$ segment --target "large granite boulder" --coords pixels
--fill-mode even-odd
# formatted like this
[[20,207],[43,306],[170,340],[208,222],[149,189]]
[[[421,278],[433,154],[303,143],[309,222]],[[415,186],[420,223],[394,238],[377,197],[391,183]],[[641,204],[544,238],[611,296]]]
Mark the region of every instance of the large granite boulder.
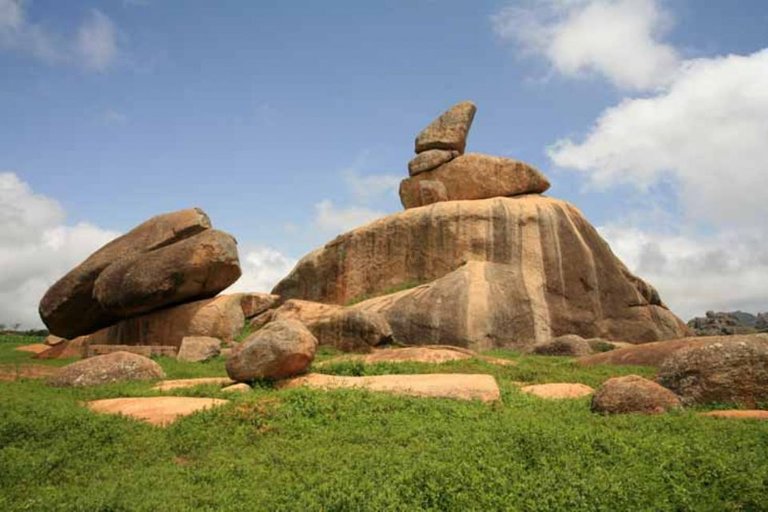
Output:
[[382,313],[391,325],[396,341],[411,344],[441,343],[482,349],[494,346],[531,346],[564,334],[578,334],[586,338],[598,337],[637,343],[682,337],[687,331],[685,325],[665,307],[654,288],[629,272],[593,227],[576,208],[566,202],[537,195],[527,195],[510,198],[501,197],[483,200],[443,202],[394,214],[344,234],[301,259],[292,271],[272,292],[286,299],[295,298],[333,304],[347,304],[363,298],[390,294],[392,290],[428,284],[398,293],[374,307],[364,303],[357,306]]
[[212,297],[235,282],[241,275],[236,241],[232,236],[217,230],[209,229],[176,243],[145,253],[122,258],[105,269],[96,280],[93,289],[94,297],[104,309],[122,318],[130,317],[156,310],[166,306]]
[[420,132],[416,138],[415,145],[416,154],[435,149],[448,150],[453,150],[463,153],[466,145],[466,139],[476,112],[476,107],[471,101],[464,101],[453,106],[441,115]]
[[202,362],[213,358],[219,355],[221,350],[221,339],[204,336],[188,336],[183,338],[176,356],[177,360],[187,362]]
[[630,375],[621,377],[612,378],[604,382],[592,398],[591,410],[598,413],[609,414],[637,413],[652,414],[657,414],[665,412],[670,409],[682,407],[681,401],[674,393],[654,382],[636,375]]
[[[455,158],[432,170],[423,172],[402,181],[400,185],[400,197],[404,208],[414,208],[443,200],[470,200],[544,192],[550,187],[550,183],[544,175],[532,166],[512,159],[475,153],[469,153]],[[441,184],[445,190],[445,199],[431,190],[435,187],[434,182]]]
[[210,228],[211,224],[207,215],[201,209],[193,208],[156,216],[148,220],[124,235],[115,239],[97,251],[59,280],[49,289],[40,302],[39,311],[41,318],[51,333],[69,339],[92,332],[115,322],[119,318],[118,314],[108,311],[94,298],[93,290],[96,280],[105,269],[120,259],[146,253],[178,242]]
[[114,352],[114,353],[88,358],[71,364],[63,368],[49,380],[49,384],[59,387],[78,387],[98,385],[124,381],[152,380],[165,378],[165,374],[160,365],[148,358],[143,356],[126,352]]
[[434,149],[421,152],[408,163],[409,174],[412,176],[434,169],[447,162],[459,156],[459,152],[454,150],[444,150]]
[[737,342],[714,342],[677,351],[662,364],[657,379],[660,384],[678,394],[686,404],[738,403],[751,407],[759,403],[768,403],[768,335],[759,334]]
[[317,345],[317,340],[303,324],[295,320],[279,320],[270,323],[248,337],[235,349],[227,360],[226,369],[229,377],[238,382],[246,382],[258,379],[283,379],[306,372],[314,358]]

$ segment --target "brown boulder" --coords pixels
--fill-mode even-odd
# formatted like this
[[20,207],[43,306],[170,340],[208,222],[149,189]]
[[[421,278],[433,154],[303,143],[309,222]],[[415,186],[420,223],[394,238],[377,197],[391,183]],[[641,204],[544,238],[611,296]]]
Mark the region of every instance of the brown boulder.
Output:
[[146,357],[126,352],[117,352],[110,354],[97,356],[72,363],[64,368],[48,380],[49,384],[59,387],[77,387],[99,385],[122,381],[152,380],[165,378],[165,374],[160,365]]
[[220,231],[209,229],[185,239],[150,252],[124,257],[107,267],[96,279],[93,290],[94,296],[104,309],[120,317],[129,317],[153,311],[166,306],[212,297],[236,281],[241,275],[236,242],[233,237]]
[[441,183],[445,188],[446,201],[484,199],[502,196],[506,197],[543,192],[549,188],[549,182],[543,174],[530,165],[511,159],[475,153],[470,153],[458,157],[434,169],[403,180],[400,185],[400,196],[403,206],[407,209],[434,203],[421,191],[420,183],[427,181]]
[[[460,292],[467,299],[451,298],[447,305],[419,297],[430,288],[420,288],[397,293],[385,306],[369,309],[381,312],[389,322],[398,341],[407,344],[456,344],[456,333],[448,341],[430,334],[430,340],[400,339],[403,332],[429,333],[433,326],[467,322],[477,325],[476,332],[486,330],[489,336],[479,345],[467,338],[461,345],[479,349],[494,346],[529,346],[563,334],[578,334],[586,338],[599,337],[639,343],[681,337],[688,331],[684,324],[663,305],[654,289],[630,273],[595,230],[576,208],[564,201],[529,194],[512,198],[444,202],[391,215],[342,235],[301,259],[294,269],[272,291],[282,297],[341,304],[389,293],[396,288],[434,281],[459,270],[466,262],[485,262],[495,264],[473,268],[468,276],[446,277],[450,282],[439,284],[446,292],[431,291],[437,298]],[[429,319],[428,327],[421,329],[407,318],[400,322],[385,310],[405,296],[414,307],[398,307],[412,317]],[[473,308],[485,316],[466,315]],[[414,327],[401,327],[405,321]],[[450,334],[448,326],[441,331]]]
[[68,340],[65,339],[58,336],[53,335],[49,335],[45,338],[44,343],[49,346],[54,346],[64,342]]
[[476,112],[476,107],[471,101],[464,101],[453,106],[442,114],[416,136],[415,147],[416,153],[421,153],[425,151],[434,149],[453,150],[463,153],[466,146],[466,139]]
[[557,337],[546,343],[536,345],[533,350],[533,353],[540,355],[565,356],[574,356],[578,357],[588,355],[592,353],[592,349],[589,342],[580,336],[572,334],[568,334]]
[[50,347],[48,350],[39,353],[33,356],[34,359],[64,359],[85,357],[88,349],[88,336],[81,336],[71,340],[66,340],[63,342]]
[[246,319],[250,319],[257,316],[278,305],[280,301],[280,297],[276,295],[265,293],[239,293],[241,306]]
[[715,342],[700,346],[686,348],[673,353],[661,366],[657,380],[662,385],[678,394],[686,404],[740,403],[752,407],[761,402],[768,402],[768,335],[757,334],[741,341],[725,343]]
[[421,173],[434,169],[447,162],[459,156],[459,152],[454,150],[445,150],[433,149],[420,153],[408,163],[408,167],[410,176],[414,176]]
[[221,340],[217,338],[202,336],[188,336],[183,338],[177,356],[177,360],[188,362],[202,362],[214,358],[220,354],[221,344]]
[[226,363],[227,374],[235,381],[244,382],[260,379],[282,379],[294,376],[305,372],[314,358],[317,345],[317,340],[303,324],[295,320],[278,320],[270,323],[244,340],[232,353]]
[[96,280],[104,269],[119,259],[149,252],[192,236],[211,227],[209,218],[201,209],[193,208],[156,216],[139,225],[128,233],[112,241],[97,251],[58,281],[47,291],[40,304],[39,310],[42,320],[53,334],[67,338],[72,338],[89,333],[113,323],[118,317],[104,310],[93,296],[93,287]]
[[95,344],[162,345],[180,347],[182,339],[187,336],[206,336],[228,341],[234,339],[244,326],[245,321],[239,295],[222,295],[211,299],[206,299],[164,309],[120,321],[109,327],[98,331],[88,336],[89,342]]
[[591,409],[594,412],[608,414],[638,413],[653,414],[662,413],[670,409],[681,407],[681,401],[674,393],[654,382],[636,375],[630,375],[608,379],[598,390],[592,400]]
[[593,393],[594,389],[587,385],[579,383],[548,383],[544,384],[527,385],[520,388],[521,392],[546,399],[578,399]]

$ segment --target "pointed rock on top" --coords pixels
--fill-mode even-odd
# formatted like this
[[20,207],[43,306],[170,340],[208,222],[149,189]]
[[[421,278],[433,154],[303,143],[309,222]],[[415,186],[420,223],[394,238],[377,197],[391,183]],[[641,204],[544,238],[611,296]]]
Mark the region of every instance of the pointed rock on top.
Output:
[[470,101],[465,101],[455,105],[442,114],[423,130],[418,135],[415,141],[415,152],[419,153],[432,149],[455,150],[463,154],[466,146],[466,139],[476,112],[476,106]]

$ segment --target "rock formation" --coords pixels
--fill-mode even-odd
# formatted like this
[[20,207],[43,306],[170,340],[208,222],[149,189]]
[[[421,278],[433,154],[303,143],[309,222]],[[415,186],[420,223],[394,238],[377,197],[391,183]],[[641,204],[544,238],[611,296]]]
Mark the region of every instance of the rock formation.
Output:
[[756,316],[742,311],[726,312],[721,312],[707,311],[704,317],[696,317],[688,321],[687,325],[697,336],[712,336],[742,334],[748,334],[758,332],[759,329],[758,322],[760,315]]
[[682,407],[680,399],[671,391],[652,381],[636,375],[629,375],[621,377],[612,378],[603,383],[594,396],[591,405],[591,410],[596,413],[611,414],[635,413],[654,414],[659,414],[671,409]]
[[406,344],[449,344],[480,350],[504,346],[527,348],[565,333],[640,343],[679,337],[687,332],[686,326],[666,308],[655,289],[630,272],[578,210],[566,202],[539,195],[550,186],[545,176],[528,164],[498,157],[463,153],[476,108],[465,101],[442,115],[417,137],[416,150],[419,154],[409,165],[409,177],[400,185],[401,199],[407,209],[346,233],[304,257],[272,291],[284,299],[301,299],[340,305],[356,303],[352,308],[380,313],[391,325],[395,341]]

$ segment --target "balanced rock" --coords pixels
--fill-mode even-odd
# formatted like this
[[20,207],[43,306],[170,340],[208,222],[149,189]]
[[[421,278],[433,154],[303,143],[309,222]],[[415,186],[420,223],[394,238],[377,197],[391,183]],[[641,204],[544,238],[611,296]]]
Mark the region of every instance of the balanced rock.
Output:
[[235,381],[246,382],[258,379],[282,379],[305,373],[314,358],[317,345],[317,340],[303,324],[295,320],[278,320],[270,323],[244,340],[229,357],[226,364],[227,373]]
[[758,334],[741,341],[727,343],[713,342],[700,346],[685,348],[674,353],[661,366],[657,380],[662,385],[678,394],[686,404],[738,403],[749,406],[762,402],[768,402],[768,335]]
[[468,100],[455,105],[442,114],[416,136],[415,147],[416,154],[432,149],[453,150],[463,153],[466,145],[466,139],[476,112],[476,106]]
[[202,362],[213,358],[219,355],[221,347],[221,340],[217,338],[201,336],[188,336],[183,338],[177,356],[178,361],[193,362]]
[[576,356],[576,357],[588,355],[592,353],[592,349],[589,342],[580,336],[572,334],[567,334],[555,338],[548,342],[535,346],[533,352],[540,355],[565,356]]
[[454,150],[446,150],[434,149],[421,152],[409,162],[408,166],[410,175],[413,176],[434,169],[447,162],[459,156],[459,152]]
[[[638,343],[682,337],[687,331],[685,325],[665,307],[654,288],[632,274],[611,251],[608,245],[577,209],[566,202],[536,195],[469,201],[451,201],[396,213],[344,234],[302,258],[291,272],[272,292],[286,299],[295,298],[333,304],[345,304],[367,297],[380,297],[358,304],[354,308],[380,312],[390,324],[396,341],[407,344],[452,344],[479,350],[495,347],[529,347],[563,334],[578,334],[586,338],[599,337]],[[413,287],[391,295],[392,288]]]
[[591,408],[593,412],[608,414],[635,413],[656,414],[681,406],[681,401],[673,392],[652,381],[636,375],[630,375],[608,379],[598,390],[592,400]]
[[236,281],[241,276],[236,241],[229,234],[210,229],[178,242],[146,253],[129,256],[120,259],[105,269],[94,283],[93,295],[104,309],[121,317],[129,317],[159,309],[165,306],[212,297]]
[[98,385],[124,381],[135,381],[161,379],[165,377],[165,373],[157,363],[146,357],[126,352],[115,352],[111,354],[97,356],[75,362],[63,368],[48,381],[51,385],[59,387],[78,387]]
[[469,153],[455,158],[433,170],[423,172],[402,181],[400,185],[400,197],[404,208],[413,208],[438,202],[430,199],[435,195],[423,190],[422,183],[429,182],[426,189],[434,188],[431,182],[441,183],[445,188],[446,200],[473,200],[497,197],[509,197],[518,195],[545,192],[551,185],[544,175],[532,166],[512,159],[475,153]]

